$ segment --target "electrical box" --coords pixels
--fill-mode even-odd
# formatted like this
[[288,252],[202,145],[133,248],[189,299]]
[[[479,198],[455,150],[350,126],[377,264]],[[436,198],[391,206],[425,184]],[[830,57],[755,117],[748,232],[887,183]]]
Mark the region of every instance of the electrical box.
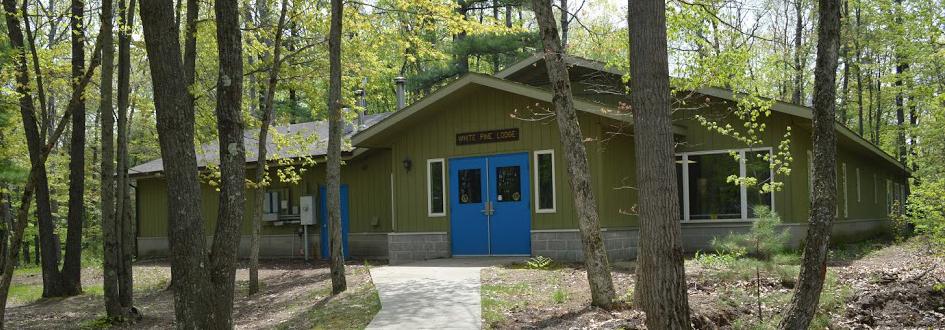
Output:
[[300,223],[303,225],[316,225],[316,213],[314,200],[314,196],[301,196],[299,205],[300,213]]

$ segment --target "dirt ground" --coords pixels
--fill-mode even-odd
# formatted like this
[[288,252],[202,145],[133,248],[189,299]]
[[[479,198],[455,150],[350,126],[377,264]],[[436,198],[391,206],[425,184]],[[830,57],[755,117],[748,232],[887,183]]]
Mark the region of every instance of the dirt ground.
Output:
[[[919,242],[910,242],[899,245],[856,247],[832,252],[827,282],[821,300],[821,313],[812,326],[819,328],[871,329],[876,328],[945,328],[945,297],[941,283],[945,282],[945,264],[943,258],[927,253]],[[525,269],[522,265],[485,268],[482,273],[483,325],[489,328],[545,328],[564,329],[583,328],[618,329],[645,329],[643,312],[629,305],[634,279],[632,262],[614,264],[613,276],[618,298],[622,301],[620,307],[610,311],[591,307],[586,274],[579,264],[560,265],[548,270]],[[687,264],[687,278],[692,321],[697,329],[717,329],[770,328],[775,325],[790,298],[797,275],[797,265],[760,271],[761,318],[759,322],[754,267],[744,271],[708,267],[690,260]]]
[[[263,261],[260,270],[261,292],[251,297],[246,297],[248,272],[244,266],[237,271],[237,291],[234,306],[234,324],[241,329],[282,328],[286,329],[317,328],[315,324],[326,324],[319,318],[333,318],[322,311],[335,309],[337,304],[346,304],[345,308],[363,309],[363,313],[344,319],[351,324],[367,324],[380,307],[367,267],[359,263],[349,263],[346,268],[349,291],[335,297],[330,296],[330,277],[327,264],[320,262],[286,261]],[[101,270],[88,269],[83,272],[83,283],[89,293],[70,298],[42,299],[30,302],[14,302],[6,309],[7,321],[6,326],[11,329],[70,329],[94,327],[94,321],[104,315],[103,297],[92,288],[101,287]],[[136,263],[134,269],[135,291],[135,305],[140,311],[142,319],[134,324],[123,327],[138,329],[161,329],[174,328],[173,293],[166,289],[170,278],[170,267],[166,261],[148,261]],[[39,274],[27,276],[15,276],[14,283],[42,285]]]

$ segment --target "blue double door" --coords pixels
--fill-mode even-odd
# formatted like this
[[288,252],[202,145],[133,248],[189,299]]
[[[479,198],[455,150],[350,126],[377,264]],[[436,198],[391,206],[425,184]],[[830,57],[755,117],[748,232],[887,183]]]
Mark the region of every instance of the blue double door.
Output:
[[452,254],[457,256],[508,255],[527,255],[531,254],[530,241],[531,213],[530,204],[528,153],[498,155],[453,159],[449,160],[450,182],[449,188]]

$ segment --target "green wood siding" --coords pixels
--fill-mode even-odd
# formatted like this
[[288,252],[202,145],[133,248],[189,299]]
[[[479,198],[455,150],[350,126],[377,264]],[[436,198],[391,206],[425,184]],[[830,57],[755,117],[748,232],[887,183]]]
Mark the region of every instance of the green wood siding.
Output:
[[[349,185],[350,233],[390,231],[390,152],[382,150],[367,153],[353,160],[345,162],[342,168],[342,182]],[[139,237],[167,237],[167,196],[164,178],[137,179],[139,215]],[[297,206],[300,196],[307,195],[318,197],[318,187],[324,184],[324,168],[322,162],[314,166],[306,169],[298,183],[280,182],[275,169],[271,169],[270,174],[271,182],[270,189],[287,188],[289,192],[290,207]],[[202,213],[205,223],[206,235],[210,236],[217,217],[219,193],[207,185],[202,185]],[[269,222],[263,222],[262,235],[288,235],[297,233],[299,225],[295,224],[274,225]],[[252,231],[251,215],[254,211],[254,191],[247,191],[246,211],[241,230],[243,235],[250,235]],[[248,170],[247,175],[251,177],[254,170]],[[378,177],[387,179],[378,181]]]
[[[534,213],[534,191],[531,199],[532,229],[551,229],[576,228],[576,219],[566,173],[567,169],[562,151],[554,118],[547,118],[547,111],[553,111],[551,104],[488,88],[478,87],[474,93],[452,96],[426,109],[430,114],[424,119],[399,128],[399,134],[394,134],[389,146],[392,151],[396,213],[396,232],[443,232],[449,230],[449,208],[447,203],[446,216],[428,217],[426,164],[428,159],[442,158],[447,159],[447,174],[450,158],[497,154],[527,152],[532,170],[534,160],[533,152],[539,150],[554,149],[557,209],[555,213]],[[459,146],[455,144],[455,135],[461,133],[518,127],[521,139],[514,141]],[[579,120],[587,137],[597,139],[599,135],[599,117],[579,112]],[[588,142],[587,147],[590,164],[595,176],[601,165],[598,153],[598,142]],[[402,165],[402,160],[410,158],[414,166],[408,172]],[[527,120],[519,118],[533,118],[545,115],[545,120]],[[451,188],[447,182],[447,202],[451,196]],[[531,176],[526,182],[531,185],[534,173],[530,171]],[[518,110],[519,119],[510,117]]]
[[[844,220],[871,219],[887,219],[885,181],[889,179],[903,184],[906,180],[905,175],[891,164],[852,141],[838,137],[838,219]],[[791,142],[790,149],[793,159],[790,175],[777,175],[776,180],[784,183],[783,189],[775,193],[775,209],[781,216],[784,222],[802,223],[808,220],[810,207],[809,152],[812,146],[809,120],[775,112],[765,121],[767,128],[762,137],[764,141],[760,147],[776,148],[780,142],[789,125],[791,129]],[[733,139],[705,129],[693,119],[688,111],[679,111],[674,116],[677,125],[686,127],[686,143],[680,146],[679,151],[697,151],[747,148],[747,146]],[[856,168],[860,168],[861,200],[856,202]],[[878,199],[874,203],[873,182],[874,173],[880,182]],[[847,166],[846,179],[848,180],[845,194],[841,176],[843,163]],[[718,114],[724,109],[725,104],[716,104],[709,111]],[[729,123],[737,127],[742,126],[729,116],[720,123]],[[845,213],[844,203],[849,199],[849,214]]]
[[[577,225],[568,179],[567,166],[560,142],[551,104],[487,87],[475,86],[449,95],[384,132],[384,144],[371,146],[371,150],[343,164],[342,181],[349,186],[350,232],[449,232],[449,201],[452,197],[447,174],[446,189],[446,216],[429,217],[427,207],[427,159],[446,158],[446,173],[451,158],[510,153],[528,153],[531,174],[523,184],[529,184],[533,230],[576,229]],[[611,228],[636,227],[639,222],[635,214],[637,197],[636,178],[632,128],[623,123],[579,111],[578,117],[587,141],[586,146],[602,227]],[[906,174],[882,158],[853,141],[841,137],[838,145],[839,165],[846,164],[846,191],[838,193],[839,219],[887,219],[887,180],[906,185]],[[775,112],[767,121],[761,147],[776,148],[788,126],[792,129],[791,153],[793,158],[790,176],[779,175],[776,179],[784,183],[783,189],[775,193],[775,209],[786,222],[797,223],[806,222],[809,214],[810,191],[808,155],[811,145],[810,120]],[[137,180],[140,226],[141,237],[164,237],[167,230],[166,190],[162,177]],[[705,129],[693,119],[691,111],[675,111],[674,124],[682,128],[686,136],[677,136],[678,152],[748,148],[735,140]],[[534,151],[554,149],[556,208],[555,213],[536,213],[534,209]],[[274,182],[272,187],[288,187],[293,206],[303,194],[317,196],[318,187],[324,184],[324,167],[320,164],[307,168],[298,184]],[[455,134],[518,127],[520,139],[516,141],[457,146],[455,142]],[[218,194],[211,188],[204,186],[202,202],[209,236],[216,218]],[[714,114],[735,126],[741,127],[726,110],[729,105],[723,102],[714,102],[699,112]],[[264,223],[263,235],[295,234],[299,226],[291,224],[280,226]],[[856,169],[860,171],[860,201],[856,200]],[[252,194],[247,194],[246,213],[253,214]],[[242,227],[244,236],[251,232],[251,223],[248,216]],[[405,159],[411,159],[412,168],[408,170],[402,165]]]

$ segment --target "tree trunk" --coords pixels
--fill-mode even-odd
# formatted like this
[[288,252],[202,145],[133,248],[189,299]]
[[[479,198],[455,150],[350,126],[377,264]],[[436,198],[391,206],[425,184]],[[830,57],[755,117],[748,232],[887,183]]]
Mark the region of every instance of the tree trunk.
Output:
[[855,10],[856,30],[854,37],[855,57],[856,68],[857,90],[858,116],[858,129],[857,131],[860,136],[865,138],[864,125],[864,114],[863,91],[862,58],[862,54],[861,47],[859,43],[860,38],[861,20],[861,11],[859,2],[857,2]]
[[601,236],[596,199],[592,190],[591,179],[583,137],[574,107],[568,73],[551,6],[547,0],[533,0],[532,5],[539,27],[549,79],[552,84],[554,92],[553,100],[560,137],[568,165],[569,183],[573,194],[582,240],[583,251],[588,280],[591,289],[592,305],[609,309],[613,305],[614,291],[606,250]]
[[[905,113],[905,92],[903,86],[903,80],[909,68],[909,64],[906,61],[905,56],[899,45],[894,45],[895,49],[897,63],[895,68],[896,72],[896,78],[895,82],[896,90],[896,95],[895,99],[896,105],[897,133],[897,152],[898,158],[901,163],[905,164],[907,160],[906,132]],[[895,16],[895,22],[898,27],[902,27],[903,22],[902,19],[902,0],[895,0],[894,14]]]
[[[84,199],[85,187],[85,177],[86,111],[84,102],[77,102],[72,110],[72,121],[69,168],[70,172],[69,198],[68,203],[66,250],[62,272],[63,295],[77,295],[82,292],[81,279],[82,228],[85,215]],[[73,86],[73,90],[77,89],[78,82],[84,72],[85,61],[84,50],[85,35],[83,22],[84,4],[83,0],[72,0],[70,17],[72,57],[71,62],[71,70]]]
[[[152,81],[158,136],[167,179],[168,221],[168,234],[171,253],[172,283],[174,294],[175,319],[178,328],[195,329],[211,328],[211,305],[215,300],[214,295],[223,294],[214,291],[209,280],[209,271],[201,204],[201,197],[194,144],[194,125],[193,97],[188,91],[188,82],[193,80],[194,73],[182,62],[178,26],[174,24],[175,19],[172,1],[142,1],[139,6]],[[185,48],[188,52],[194,44],[192,28],[195,24],[197,7],[195,0],[188,0],[187,16],[188,34]]]
[[804,70],[802,58],[803,36],[803,0],[794,0],[795,18],[794,53],[794,83],[792,97],[792,103],[799,104],[803,101],[803,74]]
[[874,107],[875,109],[875,113],[873,127],[873,143],[877,145],[881,144],[880,143],[881,137],[880,135],[882,123],[883,110],[882,103],[882,71],[877,69],[876,76],[876,84],[875,103]]
[[[64,294],[61,275],[59,268],[59,254],[60,248],[53,220],[48,180],[45,161],[37,162],[42,156],[43,141],[44,135],[40,130],[41,123],[36,121],[34,105],[30,105],[31,113],[28,118],[24,117],[24,128],[31,164],[39,165],[38,169],[35,195],[37,200],[38,235],[39,241],[37,255],[40,259],[43,279],[43,297],[58,297]],[[22,8],[23,21],[36,75],[36,91],[41,104],[41,109],[45,109],[45,87],[35,44],[35,39],[30,29],[29,17],[26,12],[26,8]],[[21,107],[21,116],[25,116],[23,107]]]
[[113,13],[112,0],[102,0],[101,25],[101,34],[106,46],[102,49],[101,96],[101,127],[100,131],[102,156],[101,161],[101,210],[103,242],[103,287],[106,313],[109,318],[117,319],[121,318],[121,304],[119,298],[118,276],[120,265],[119,257],[120,253],[119,236],[115,211],[115,199],[114,128],[114,114],[112,102],[113,90],[112,84],[113,80],[114,47],[113,42]]
[[117,108],[117,188],[118,192],[117,196],[116,219],[120,244],[119,249],[120,265],[118,274],[119,298],[123,311],[128,311],[133,305],[133,270],[132,265],[134,254],[134,246],[135,234],[133,230],[133,222],[131,214],[132,208],[130,196],[128,171],[129,169],[128,150],[129,135],[128,128],[128,120],[130,85],[130,28],[133,27],[135,0],[130,0],[118,0],[118,8],[121,18],[118,39]]
[[244,126],[242,114],[243,70],[242,43],[238,0],[216,0],[214,4],[219,65],[217,85],[217,102],[216,111],[218,135],[220,167],[220,189],[217,221],[210,259],[212,268],[210,274],[213,286],[211,324],[213,328],[228,329],[232,328],[232,313],[237,253],[240,240],[240,229],[243,222],[245,203],[245,169]]
[[328,102],[329,116],[329,140],[327,150],[326,180],[327,186],[327,210],[329,221],[330,262],[332,287],[332,294],[337,294],[346,290],[347,286],[346,281],[342,239],[340,193],[341,171],[341,148],[344,120],[342,116],[342,99],[341,90],[342,86],[341,49],[341,39],[343,4],[341,0],[331,0],[331,17],[329,37],[329,55],[330,73]]
[[837,113],[838,117],[838,120],[843,126],[848,127],[848,113],[849,91],[849,84],[851,59],[849,55],[849,41],[850,35],[849,31],[850,27],[849,20],[849,0],[844,0],[842,7],[843,11],[841,24],[847,31],[846,35],[842,37],[839,57],[843,59],[843,67],[840,97],[840,105]]
[[569,23],[568,0],[559,0],[560,10],[561,10],[560,14],[561,44],[561,48],[565,50],[568,48]]
[[826,273],[827,250],[832,225],[836,215],[837,203],[837,164],[836,133],[834,121],[836,109],[836,71],[838,64],[839,34],[840,28],[840,0],[819,0],[818,17],[817,61],[815,71],[814,101],[812,131],[813,149],[813,186],[811,202],[811,211],[799,278],[787,313],[779,327],[783,329],[807,329],[817,309]]
[[267,173],[266,161],[267,155],[267,143],[268,131],[272,121],[274,109],[274,96],[282,61],[281,55],[282,37],[285,27],[288,4],[288,0],[282,0],[280,17],[275,30],[275,36],[272,66],[269,71],[265,100],[261,115],[261,125],[259,131],[258,138],[256,168],[254,181],[258,184],[254,203],[256,207],[252,218],[253,226],[251,248],[250,267],[249,294],[255,294],[258,290],[259,246],[262,216],[262,205],[264,201],[265,188],[262,184]]
[[[468,54],[454,54],[457,67],[458,74],[462,75],[463,74],[469,72],[469,58]],[[465,21],[467,18],[467,14],[470,4],[465,0],[457,0],[458,8],[457,6],[457,11],[463,18]],[[467,32],[464,30],[456,34],[453,38],[453,42],[456,43],[462,42],[467,36]]]
[[658,0],[645,1],[629,1],[630,33],[630,104],[633,111],[636,170],[639,189],[648,193],[640,195],[639,202],[640,236],[637,260],[637,280],[634,292],[645,312],[647,327],[653,329],[690,329],[689,310],[684,267],[684,258],[681,242],[681,228],[678,217],[680,209],[674,157],[674,144],[672,126],[665,13],[665,2]]

